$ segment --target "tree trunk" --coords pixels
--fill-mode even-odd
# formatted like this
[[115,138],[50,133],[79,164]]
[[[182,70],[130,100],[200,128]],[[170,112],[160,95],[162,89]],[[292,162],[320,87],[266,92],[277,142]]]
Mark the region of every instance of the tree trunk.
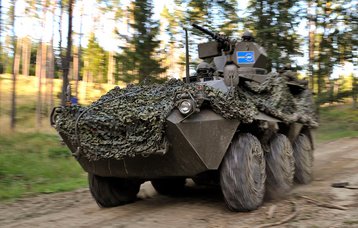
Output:
[[[83,19],[83,9],[84,3],[82,0],[81,4],[80,15],[80,28],[78,44],[77,56],[78,62],[77,71],[78,71],[75,84],[75,95],[78,100],[79,98],[78,90],[80,77],[81,71],[81,62],[82,48],[81,43],[82,39]],[[83,79],[82,80],[83,82]]]
[[16,48],[14,54],[13,67],[12,86],[12,90],[11,109],[11,129],[13,130],[15,129],[16,121],[16,84],[17,76],[19,72],[19,68],[18,68],[20,60],[20,46],[16,44]]
[[66,104],[66,94],[67,88],[69,84],[68,77],[69,69],[71,58],[72,38],[72,12],[73,0],[69,0],[68,11],[68,26],[67,45],[66,56],[64,64],[63,73],[63,80],[62,93],[62,97],[61,104],[64,105]]
[[31,53],[31,41],[29,37],[25,37],[23,38],[22,53],[22,75],[27,76],[29,76],[30,63]]
[[21,59],[20,57],[23,44],[23,38],[18,38],[16,43],[16,47],[15,60],[16,60],[15,62],[14,69],[17,73],[17,75],[20,71],[20,59]]
[[114,56],[112,51],[107,52],[109,53],[108,70],[107,78],[108,82],[108,84],[113,84],[115,83],[114,74]]
[[47,44],[43,42],[42,44],[43,46],[41,52],[42,57],[41,58],[41,77],[43,81],[42,82],[42,86],[44,86],[45,96],[45,97],[43,100],[43,104],[44,110],[46,109],[47,95],[47,68],[48,70],[47,64],[47,60],[48,46]]
[[78,47],[74,47],[73,54],[73,75],[75,82],[75,95],[73,96],[78,97],[78,88],[79,72],[79,63],[80,65],[79,60],[79,49]]
[[[3,72],[4,66],[2,58],[3,58],[2,53],[2,47],[3,49],[2,42],[2,28],[3,30],[2,22],[2,16],[0,16],[0,74],[4,73]],[[2,0],[0,0],[0,15],[2,15]],[[0,95],[1,93],[1,85],[0,87]],[[1,99],[0,102],[1,103]],[[1,108],[1,105],[0,106]]]
[[38,80],[38,91],[37,96],[36,115],[36,127],[38,130],[41,126],[41,122],[42,104],[42,62],[42,50],[43,46],[41,41],[40,41],[37,52],[36,61],[36,76]]
[[50,110],[52,110],[54,106],[54,99],[53,95],[54,83],[54,76],[55,72],[54,65],[54,57],[53,42],[53,38],[51,38],[50,44],[48,52],[48,58],[49,62],[48,66],[49,86],[49,104]]
[[[53,95],[54,88],[55,68],[54,48],[53,37],[54,39],[54,28],[52,31],[49,48],[48,51],[48,61],[49,61],[48,65],[48,69],[49,87],[49,104],[50,112],[54,107],[54,93]],[[52,23],[52,27],[54,27],[55,19],[56,1],[55,1],[52,6],[51,15],[52,13],[53,18]]]
[[354,109],[358,108],[357,106],[358,92],[358,78],[356,77],[352,74],[352,100],[353,100],[352,105],[353,109]]
[[58,47],[60,59],[60,62],[61,70],[63,70],[64,59],[62,51],[62,28],[63,12],[63,5],[62,0],[58,0],[60,9],[60,16],[58,24],[59,40]]
[[11,16],[12,24],[13,43],[14,53],[12,69],[12,87],[11,106],[10,125],[11,130],[15,130],[16,120],[16,81],[18,72],[18,68],[15,66],[17,66],[20,59],[19,58],[19,53],[18,49],[19,45],[16,45],[15,32],[15,1],[10,2],[13,4],[13,11]]
[[314,1],[313,0],[309,0],[308,2],[308,6],[307,11],[308,17],[309,39],[309,68],[310,88],[313,92],[314,90],[314,67],[313,69],[314,61],[314,56],[315,42],[316,24],[317,18],[315,14],[314,16],[313,9],[313,5]]

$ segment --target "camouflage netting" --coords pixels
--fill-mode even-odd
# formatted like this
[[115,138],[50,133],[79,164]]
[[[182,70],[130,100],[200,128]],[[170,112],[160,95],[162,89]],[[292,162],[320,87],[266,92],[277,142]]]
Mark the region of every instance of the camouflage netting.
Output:
[[[166,118],[175,106],[175,94],[185,92],[194,95],[199,91],[195,84],[186,84],[178,80],[171,80],[163,84],[129,86],[125,89],[115,88],[110,91],[88,107],[73,106],[61,108],[58,112],[58,117],[56,121],[56,130],[76,144],[80,144],[80,154],[91,160],[108,159],[108,158],[121,159],[125,157],[144,156],[159,152],[166,153],[164,129]],[[251,122],[259,110],[288,122],[298,121],[312,126],[316,126],[310,93],[305,91],[298,97],[292,97],[283,79],[277,74],[272,74],[262,85],[248,83],[228,95],[212,88],[205,86],[200,90],[206,97],[213,111],[228,119],[239,119],[244,122]]]
[[261,84],[254,82],[246,82],[244,89],[245,93],[249,96],[251,100],[260,111],[280,119],[288,123],[295,122],[299,122],[316,128],[318,125],[317,119],[315,115],[315,110],[311,92],[308,90],[304,90],[300,93],[294,96],[291,93],[284,77],[276,73],[270,73],[265,81]]

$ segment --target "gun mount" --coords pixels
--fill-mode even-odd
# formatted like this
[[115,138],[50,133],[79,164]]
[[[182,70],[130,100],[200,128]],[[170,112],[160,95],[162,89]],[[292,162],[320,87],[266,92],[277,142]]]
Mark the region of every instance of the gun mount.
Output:
[[[267,56],[266,52],[263,47],[254,42],[254,39],[250,32],[245,32],[241,41],[233,40],[226,36],[221,34],[212,32],[194,23],[193,22],[192,26],[202,32],[210,36],[215,41],[211,41],[204,43],[198,45],[199,58],[205,60],[209,58],[215,57],[219,57],[224,60],[220,61],[233,62],[237,66],[241,68],[239,71],[244,71],[248,73],[255,73],[262,74],[267,73],[265,69],[267,64]],[[219,71],[223,71],[223,69],[218,69]],[[221,65],[226,65],[224,64],[218,64]]]

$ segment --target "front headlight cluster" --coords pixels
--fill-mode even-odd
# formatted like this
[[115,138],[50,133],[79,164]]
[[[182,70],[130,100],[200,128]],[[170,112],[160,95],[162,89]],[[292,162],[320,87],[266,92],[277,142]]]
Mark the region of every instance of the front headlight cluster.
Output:
[[186,115],[193,112],[194,110],[194,105],[195,105],[193,101],[191,100],[183,100],[179,103],[178,108],[181,114]]
[[181,114],[187,116],[185,117],[189,117],[192,113],[200,112],[200,108],[206,97],[203,91],[205,87],[201,85],[197,85],[196,90],[192,91],[185,91],[176,93],[174,101],[175,105]]

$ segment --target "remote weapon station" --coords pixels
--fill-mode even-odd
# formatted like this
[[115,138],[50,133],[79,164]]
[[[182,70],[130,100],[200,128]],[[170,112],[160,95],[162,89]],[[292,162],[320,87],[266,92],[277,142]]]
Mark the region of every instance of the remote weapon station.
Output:
[[285,69],[275,73],[267,73],[267,55],[264,49],[255,42],[251,33],[245,32],[241,40],[235,41],[194,24],[192,26],[211,37],[212,41],[199,44],[198,49],[199,58],[203,61],[197,66],[195,75],[186,77],[185,82],[173,79],[163,84],[142,85],[131,85],[124,89],[115,88],[87,107],[71,104],[55,108],[51,115],[51,123],[56,129],[79,163],[88,174],[89,186],[92,196],[100,207],[111,207],[125,204],[135,201],[141,184],[149,180],[158,193],[169,195],[177,194],[185,190],[186,178],[192,178],[197,185],[213,184],[220,186],[227,206],[232,211],[253,211],[262,204],[264,197],[280,197],[288,193],[295,182],[306,184],[312,180],[313,151],[314,145],[311,130],[318,125],[315,117],[311,93],[307,88],[306,81],[298,80],[290,69]]

